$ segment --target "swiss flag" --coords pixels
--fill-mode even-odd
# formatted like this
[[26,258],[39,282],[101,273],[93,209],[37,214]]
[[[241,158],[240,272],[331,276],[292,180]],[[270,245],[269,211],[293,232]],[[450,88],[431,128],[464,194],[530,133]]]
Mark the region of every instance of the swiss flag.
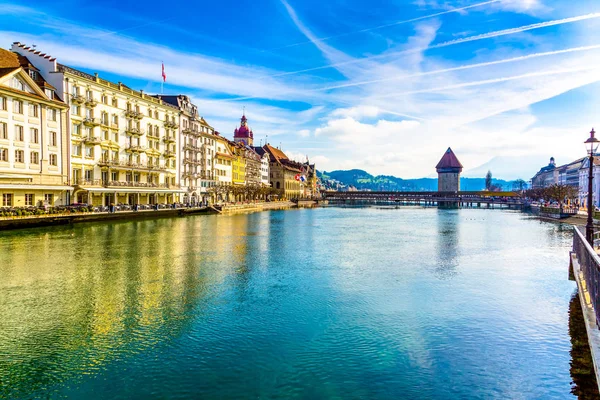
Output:
[[166,80],[166,75],[164,65],[164,63],[162,63],[162,74],[163,82],[167,81]]

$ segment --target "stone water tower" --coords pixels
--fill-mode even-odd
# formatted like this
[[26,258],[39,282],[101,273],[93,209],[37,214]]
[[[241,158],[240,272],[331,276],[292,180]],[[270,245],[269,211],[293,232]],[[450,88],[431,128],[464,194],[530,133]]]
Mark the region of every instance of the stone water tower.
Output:
[[463,167],[451,148],[448,148],[438,164],[437,164],[436,168],[438,175],[438,192],[455,192],[460,191],[460,174],[462,171]]

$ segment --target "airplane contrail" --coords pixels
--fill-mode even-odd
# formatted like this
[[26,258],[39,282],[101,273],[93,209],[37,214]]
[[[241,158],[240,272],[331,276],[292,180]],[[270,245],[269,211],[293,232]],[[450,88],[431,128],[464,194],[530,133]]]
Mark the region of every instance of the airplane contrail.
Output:
[[[348,32],[325,37],[317,38],[318,41],[323,41],[355,34],[367,32],[384,28],[409,23],[415,22],[447,14],[464,11],[469,9],[503,1],[501,0],[491,0],[467,6],[444,11],[428,15],[410,19],[398,21],[373,27],[361,29],[356,31]],[[313,41],[309,40],[279,47],[268,50],[269,51],[273,51],[298,46],[300,45],[313,43]]]
[[337,67],[352,64],[369,60],[395,56],[403,54],[407,54],[416,53],[432,49],[442,48],[464,43],[502,36],[538,29],[581,21],[591,19],[600,18],[600,13],[591,13],[584,15],[556,20],[549,21],[491,32],[487,33],[454,40],[432,45],[426,47],[410,49],[405,50],[388,54],[382,54],[327,65],[300,70],[280,73],[268,76],[268,78],[292,75],[313,71]]
[[360,86],[375,83],[391,81],[397,81],[414,78],[464,70],[486,67],[496,65],[521,61],[543,57],[591,50],[600,49],[600,44],[594,45],[571,48],[553,51],[537,53],[500,60],[466,65],[455,67],[418,73],[396,77],[371,80],[337,85],[317,89],[313,89],[313,91],[325,91],[350,87]]
[[541,71],[519,75],[512,76],[464,83],[435,88],[426,89],[396,93],[386,95],[371,97],[373,99],[378,99],[395,97],[414,94],[433,93],[450,90],[484,85],[511,81],[535,77],[555,75],[578,72],[583,72],[595,70],[600,71],[600,66],[588,66],[584,67],[557,70]]

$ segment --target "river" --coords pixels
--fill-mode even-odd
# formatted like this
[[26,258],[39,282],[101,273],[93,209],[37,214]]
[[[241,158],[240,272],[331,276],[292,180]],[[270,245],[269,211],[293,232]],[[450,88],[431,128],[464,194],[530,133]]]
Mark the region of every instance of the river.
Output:
[[571,376],[572,338],[569,333],[569,309],[576,286],[568,278],[568,255],[572,239],[571,226],[541,221],[517,212],[493,210],[446,210],[415,208],[338,208],[330,207],[233,215],[206,216],[92,224],[0,232],[0,398],[233,398],[528,399],[576,398],[578,376]]

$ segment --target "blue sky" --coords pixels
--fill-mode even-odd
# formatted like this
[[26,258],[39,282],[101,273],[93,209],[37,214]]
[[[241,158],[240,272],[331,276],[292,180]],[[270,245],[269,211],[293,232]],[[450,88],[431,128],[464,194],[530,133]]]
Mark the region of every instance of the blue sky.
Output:
[[496,177],[529,179],[552,155],[561,164],[586,154],[582,143],[593,125],[600,129],[599,105],[600,73],[600,1],[592,0],[415,0],[403,1],[225,0],[218,2],[89,2],[83,1],[0,2],[0,44],[7,49],[14,40],[33,45],[64,63],[147,92],[160,92],[161,60],[165,63],[167,78],[165,93],[189,93],[209,123],[230,138],[244,107],[257,142],[267,140],[297,158],[308,156],[323,170],[362,168],[374,174],[390,174],[406,178],[428,176],[448,145],[452,147],[465,167],[465,175],[480,175],[490,168]]

